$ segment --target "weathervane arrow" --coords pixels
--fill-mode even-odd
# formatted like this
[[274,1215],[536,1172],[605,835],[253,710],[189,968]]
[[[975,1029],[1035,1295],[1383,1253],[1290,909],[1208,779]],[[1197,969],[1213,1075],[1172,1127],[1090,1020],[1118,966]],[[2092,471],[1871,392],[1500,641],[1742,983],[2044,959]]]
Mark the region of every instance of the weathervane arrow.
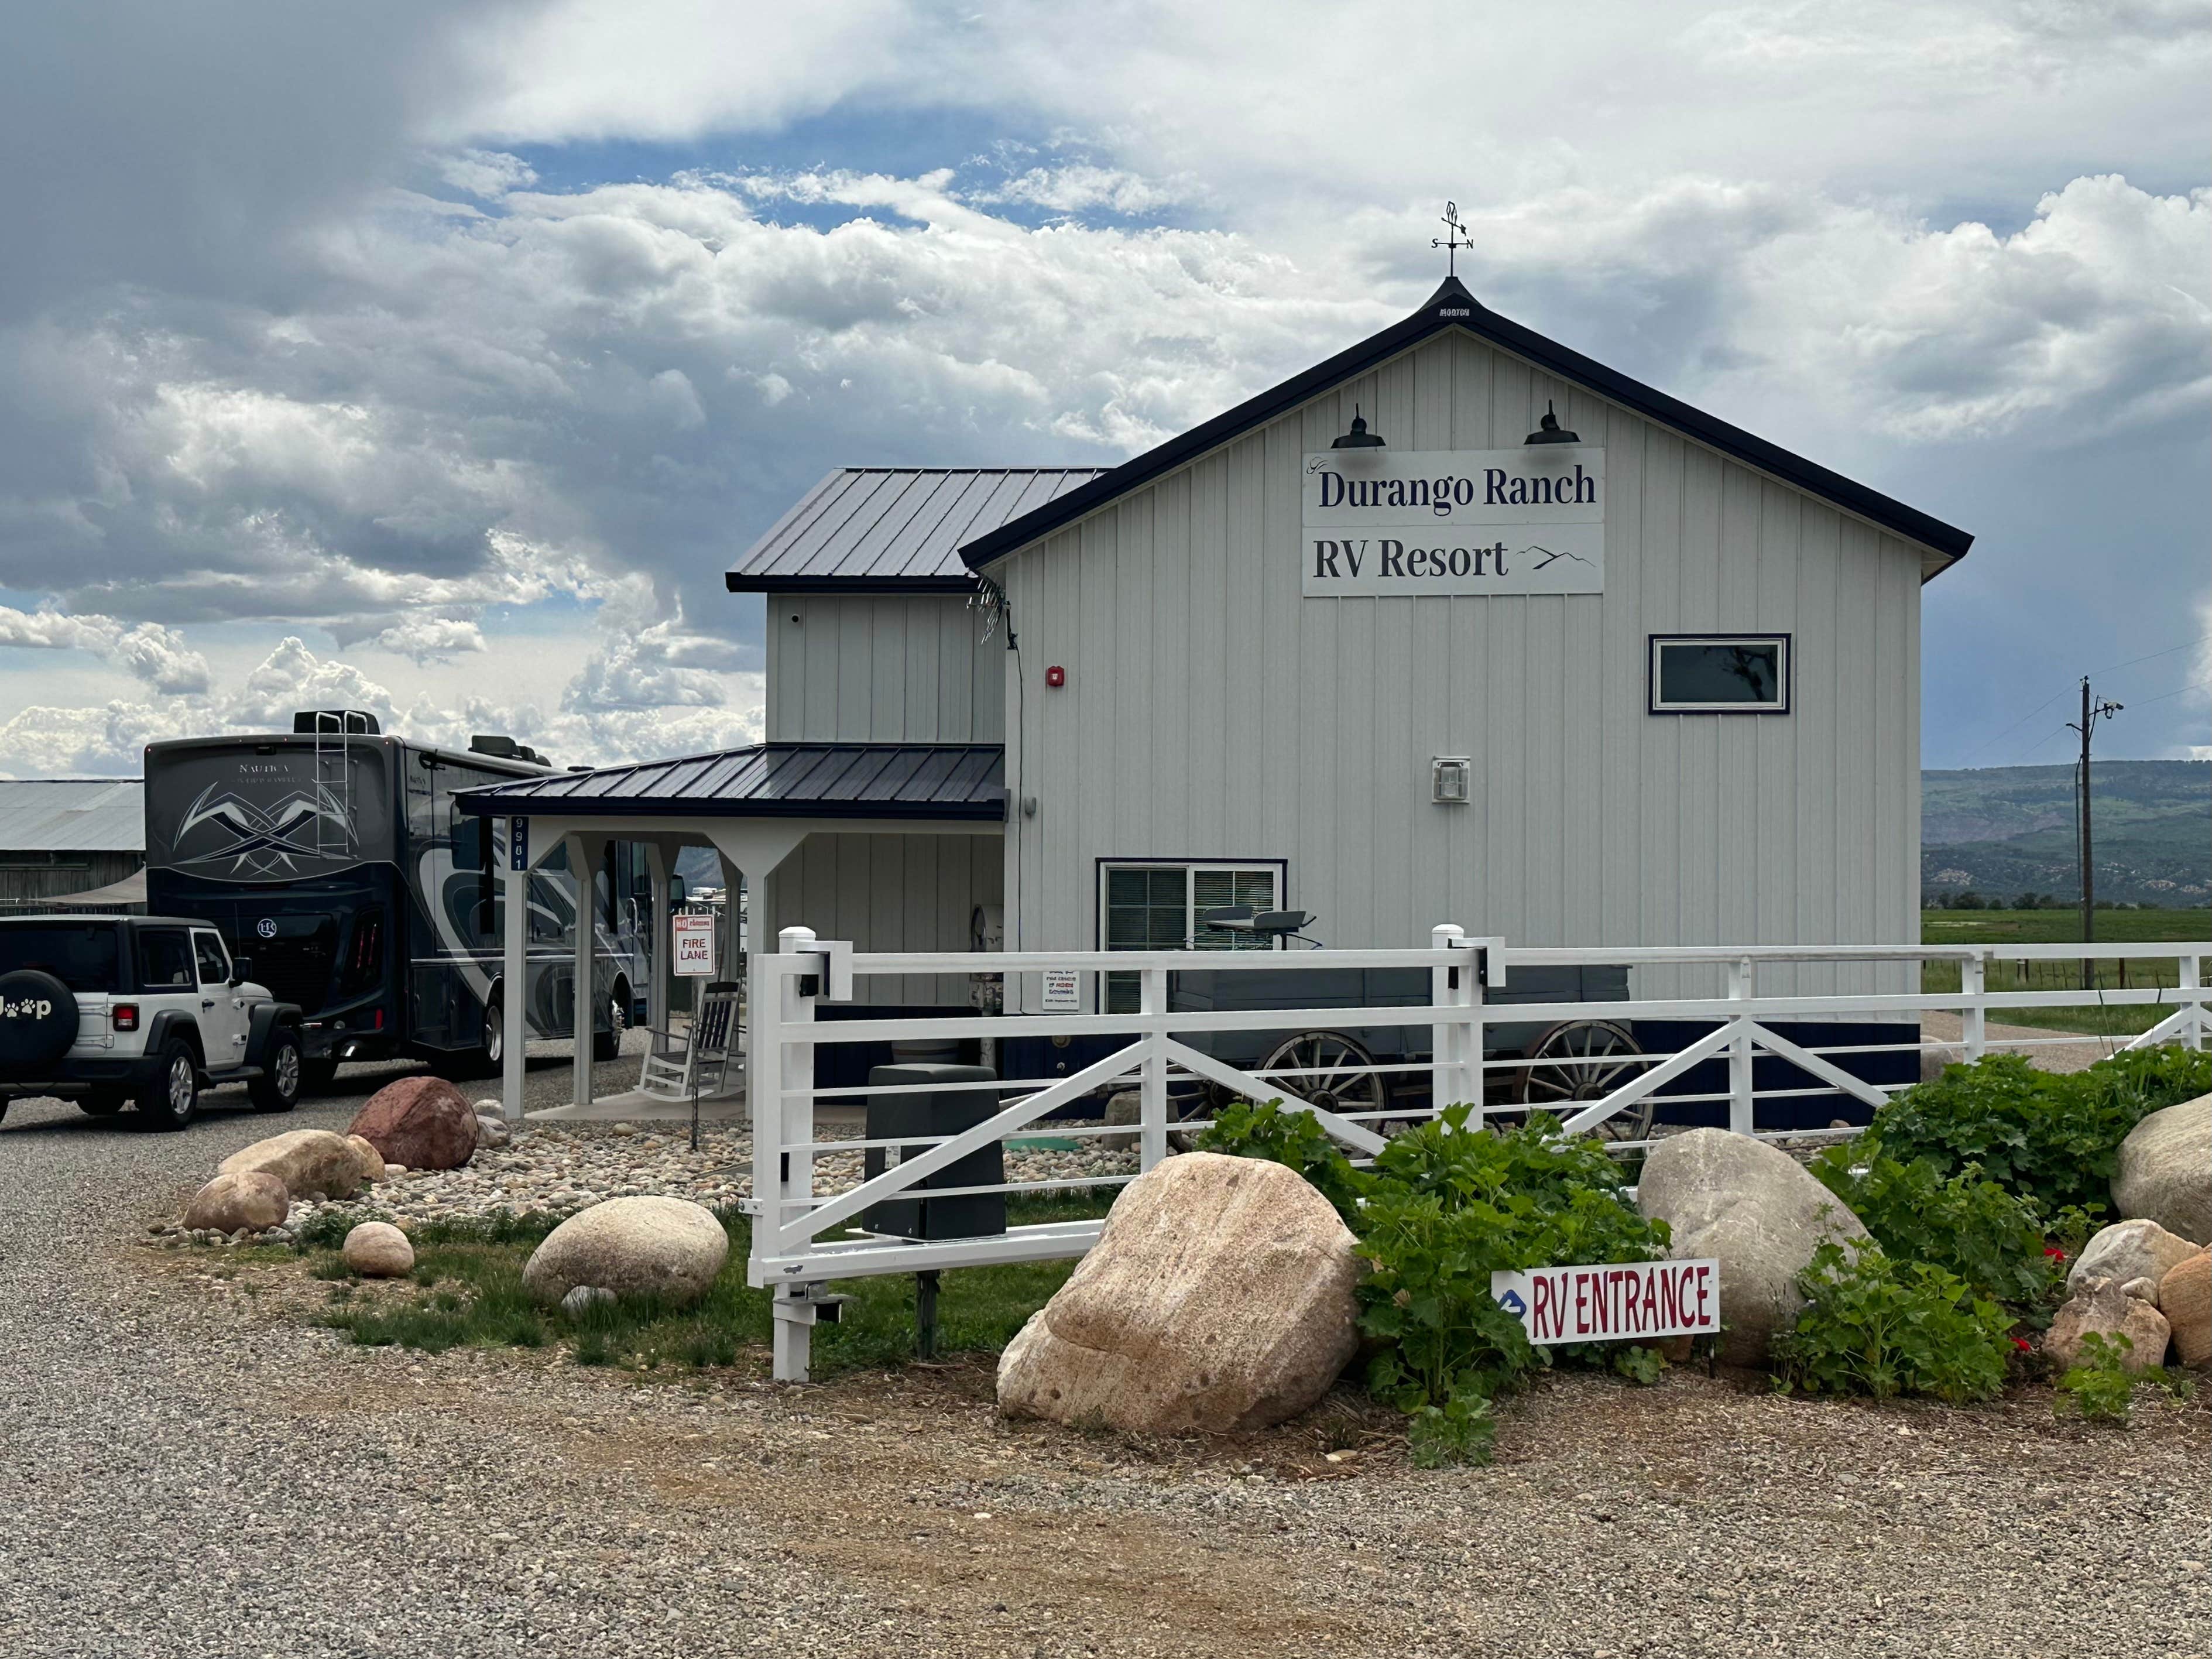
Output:
[[1441,220],[1448,227],[1447,238],[1431,240],[1431,248],[1443,247],[1448,252],[1448,276],[1455,276],[1455,252],[1461,247],[1473,248],[1472,240],[1465,236],[1466,228],[1458,217],[1455,202],[1448,199],[1445,214]]

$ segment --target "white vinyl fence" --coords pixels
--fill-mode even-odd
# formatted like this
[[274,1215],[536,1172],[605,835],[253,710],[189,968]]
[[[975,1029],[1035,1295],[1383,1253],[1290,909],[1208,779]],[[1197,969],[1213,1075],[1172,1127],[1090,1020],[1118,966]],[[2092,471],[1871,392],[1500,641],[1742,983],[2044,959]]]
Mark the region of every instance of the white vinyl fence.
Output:
[[[1046,953],[861,953],[800,927],[783,930],[777,951],[752,958],[748,992],[754,1152],[750,1283],[775,1287],[775,1376],[804,1380],[812,1324],[835,1310],[823,1286],[837,1279],[1082,1255],[1103,1226],[1099,1219],[1043,1221],[979,1237],[917,1240],[865,1231],[864,1212],[888,1200],[1001,1193],[1011,1198],[1125,1185],[1134,1171],[954,1187],[924,1187],[929,1177],[973,1152],[1027,1133],[1054,1111],[1133,1082],[1141,1101],[1136,1126],[1046,1125],[1053,1138],[1134,1137],[1136,1169],[1147,1170],[1169,1153],[1170,1136],[1205,1127],[1204,1103],[1239,1097],[1310,1111],[1357,1161],[1378,1152],[1392,1123],[1444,1105],[1471,1102],[1477,1114],[1526,1110],[1513,1088],[1532,1073],[1527,1053],[1497,1053],[1491,1027],[1583,1030],[1596,1023],[1693,1022],[1712,1029],[1676,1050],[1577,1057],[1571,1042],[1537,1069],[1571,1082],[1577,1067],[1604,1081],[1534,1101],[1577,1133],[1649,1115],[1652,1097],[1710,1060],[1726,1073],[1723,1091],[1664,1095],[1666,1104],[1724,1103],[1730,1129],[1775,1139],[1821,1133],[1763,1125],[1760,1106],[1826,1098],[1876,1107],[1900,1084],[1869,1084],[1837,1063],[1837,1056],[1907,1054],[1980,1058],[1991,1016],[2039,1007],[2159,1006],[2173,1011],[2142,1036],[2108,1040],[2113,1050],[2173,1041],[2202,1048],[2209,1022],[2200,967],[2212,944],[2081,945],[1596,948],[1520,948],[1440,926],[1428,951],[1148,951]],[[838,1044],[992,1042],[1030,1037],[1123,1040],[1127,1045],[1064,1075],[898,1087],[902,1096],[989,1088],[1001,1102],[997,1115],[956,1134],[876,1139],[828,1137],[817,1109],[864,1105],[868,1086],[817,1087],[817,1054]],[[1041,976],[1048,970],[1136,975],[1139,1010],[1130,1013],[970,1013],[882,1019],[836,1018],[860,981],[901,975]],[[1425,970],[1431,991],[1426,1006],[1299,1006],[1170,1012],[1172,974],[1324,973],[1378,969]],[[1346,1091],[1344,1061],[1241,1071],[1208,1051],[1253,1034],[1371,1032],[1402,1032],[1401,1059],[1358,1066],[1402,1097],[1358,1111],[1326,1104]],[[1719,975],[1723,994],[1638,1000],[1494,1001],[1516,969],[1582,967],[1695,969]],[[1770,995],[1758,988],[1765,964],[1918,964],[1957,963],[1957,992]],[[2171,961],[2172,983],[2119,990],[1988,990],[1991,963]],[[1895,1043],[1808,1048],[1773,1027],[1835,1022],[1898,1024]],[[817,1188],[818,1157],[882,1150],[890,1167],[839,1193]],[[1948,1011],[1961,1016],[1957,1042],[1923,1037],[1923,1016]],[[1758,1056],[1785,1061],[1810,1083],[1760,1085]],[[2079,1036],[2054,1035],[2003,1045],[2080,1042]],[[1619,1150],[1649,1144],[1611,1136]]]

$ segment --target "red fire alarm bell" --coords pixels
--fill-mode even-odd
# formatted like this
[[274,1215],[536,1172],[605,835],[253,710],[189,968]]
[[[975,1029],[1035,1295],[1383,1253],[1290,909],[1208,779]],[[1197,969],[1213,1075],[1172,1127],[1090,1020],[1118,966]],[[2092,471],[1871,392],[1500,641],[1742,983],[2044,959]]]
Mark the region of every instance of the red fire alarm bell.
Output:
[[1066,678],[1065,667],[1059,665],[1051,665],[1047,668],[1044,678],[1048,688],[1057,689],[1065,685]]

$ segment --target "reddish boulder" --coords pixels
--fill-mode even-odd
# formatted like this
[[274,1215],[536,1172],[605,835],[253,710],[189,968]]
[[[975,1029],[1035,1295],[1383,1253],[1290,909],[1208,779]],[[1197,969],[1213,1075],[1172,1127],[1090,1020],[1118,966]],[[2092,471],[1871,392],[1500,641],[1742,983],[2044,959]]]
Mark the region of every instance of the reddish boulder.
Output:
[[455,1169],[469,1163],[477,1140],[476,1117],[470,1102],[454,1085],[436,1077],[421,1076],[396,1080],[372,1096],[349,1126],[346,1134],[366,1139],[388,1163],[417,1170]]

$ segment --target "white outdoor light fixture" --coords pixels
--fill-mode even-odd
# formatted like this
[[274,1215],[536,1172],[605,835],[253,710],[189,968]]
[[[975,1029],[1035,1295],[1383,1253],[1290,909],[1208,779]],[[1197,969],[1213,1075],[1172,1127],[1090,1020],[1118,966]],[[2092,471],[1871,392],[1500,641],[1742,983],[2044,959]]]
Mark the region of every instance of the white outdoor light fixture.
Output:
[[1466,805],[1471,801],[1471,758],[1461,757],[1434,757],[1432,760],[1432,799],[1436,804]]

